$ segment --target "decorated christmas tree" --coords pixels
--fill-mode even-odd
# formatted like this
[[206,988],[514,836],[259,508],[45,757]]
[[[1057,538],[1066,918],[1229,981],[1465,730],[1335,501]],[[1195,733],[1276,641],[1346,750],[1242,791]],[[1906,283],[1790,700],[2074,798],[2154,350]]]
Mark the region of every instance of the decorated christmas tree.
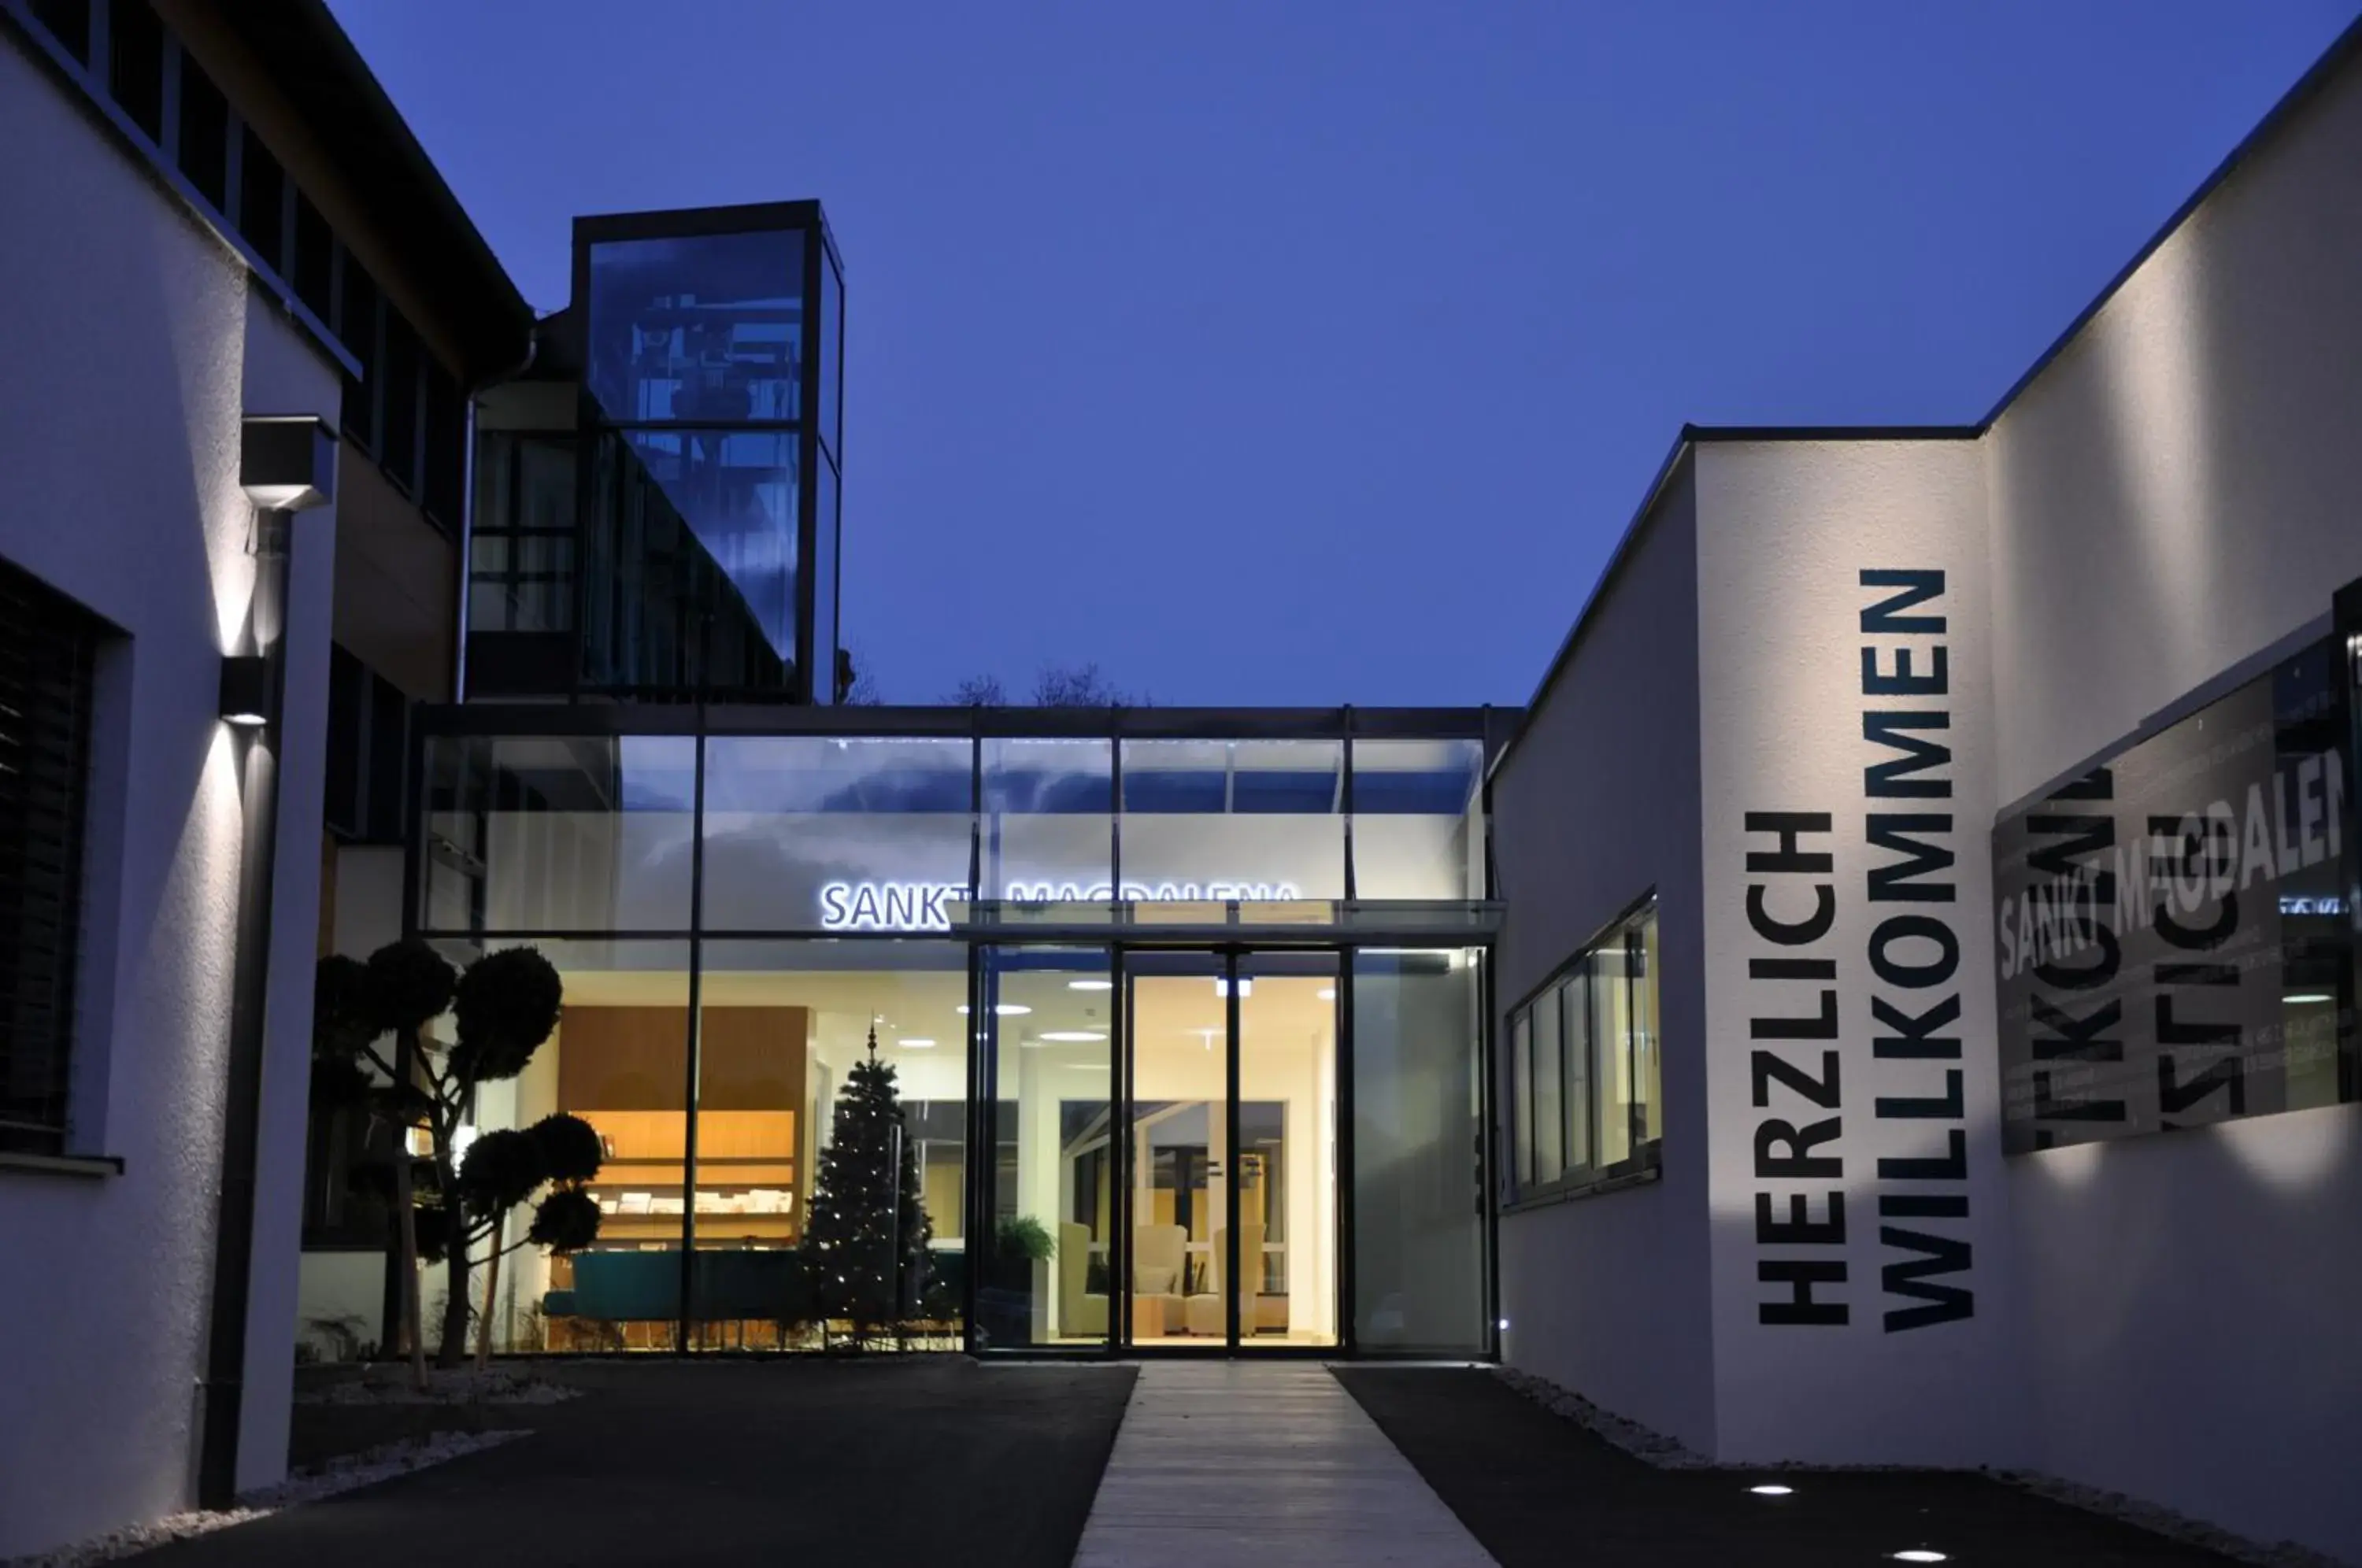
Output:
[[916,1154],[906,1133],[893,1066],[877,1060],[875,1026],[871,1026],[866,1059],[854,1066],[835,1107],[832,1139],[820,1158],[802,1242],[819,1320],[849,1323],[855,1347],[864,1348],[888,1333],[903,1331],[928,1295],[931,1228],[922,1192]]

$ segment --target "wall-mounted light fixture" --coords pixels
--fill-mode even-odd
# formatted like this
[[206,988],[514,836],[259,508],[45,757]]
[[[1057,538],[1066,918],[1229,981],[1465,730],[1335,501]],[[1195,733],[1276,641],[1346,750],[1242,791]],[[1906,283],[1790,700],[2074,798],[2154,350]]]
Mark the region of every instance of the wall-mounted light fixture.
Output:
[[224,657],[219,682],[219,715],[251,736],[238,756],[244,817],[226,1081],[220,1181],[216,1196],[215,1252],[200,1432],[198,1502],[204,1508],[226,1508],[235,1501],[253,1250],[277,824],[279,722],[286,688],[285,645],[291,518],[332,499],[337,442],[328,424],[318,416],[249,416],[242,422],[238,480],[256,512],[253,535],[254,588],[237,649]]
[[249,417],[242,423],[239,483],[250,501],[259,508],[284,512],[307,510],[325,503],[332,498],[336,442],[324,421],[313,415]]
[[259,728],[267,723],[270,697],[270,660],[259,654],[224,656],[221,671],[219,716],[226,723],[241,728]]

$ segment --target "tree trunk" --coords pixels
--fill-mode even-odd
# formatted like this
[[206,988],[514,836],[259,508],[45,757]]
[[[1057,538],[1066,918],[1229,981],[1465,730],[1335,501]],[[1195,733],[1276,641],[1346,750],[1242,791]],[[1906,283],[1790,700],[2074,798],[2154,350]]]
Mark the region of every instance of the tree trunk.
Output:
[[437,1364],[443,1370],[459,1367],[465,1359],[469,1305],[468,1288],[469,1264],[465,1207],[459,1198],[455,1176],[438,1147],[438,1168],[442,1182],[449,1241],[447,1250],[447,1291]]
[[480,1317],[476,1358],[476,1370],[480,1375],[487,1370],[491,1342],[492,1327],[499,1282],[503,1225],[496,1221],[491,1234],[491,1252],[488,1263],[485,1308]]
[[[402,1272],[401,1298],[414,1389],[424,1392],[427,1386],[424,1344],[423,1315],[418,1277],[418,1250],[409,1138],[412,1125],[405,1117],[398,1125],[394,1180]],[[415,1032],[404,1032],[397,1061],[406,1071],[416,1051]],[[397,1089],[406,1089],[407,1085],[396,1085]]]

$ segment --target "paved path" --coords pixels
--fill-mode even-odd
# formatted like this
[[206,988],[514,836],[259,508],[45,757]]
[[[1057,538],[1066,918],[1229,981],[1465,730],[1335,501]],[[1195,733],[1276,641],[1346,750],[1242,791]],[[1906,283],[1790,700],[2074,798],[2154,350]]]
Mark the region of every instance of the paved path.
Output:
[[1075,1558],[1075,1568],[1318,1568],[1330,1564],[1394,1564],[1410,1568],[1495,1568],[1494,1561],[1324,1367],[1311,1363],[1152,1363],[1142,1366]]

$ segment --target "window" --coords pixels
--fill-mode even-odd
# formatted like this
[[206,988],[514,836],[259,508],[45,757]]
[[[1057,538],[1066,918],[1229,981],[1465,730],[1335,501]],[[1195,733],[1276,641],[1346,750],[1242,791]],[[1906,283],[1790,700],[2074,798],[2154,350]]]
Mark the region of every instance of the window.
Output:
[[299,192],[295,197],[293,230],[292,284],[298,297],[324,326],[331,319],[333,301],[334,240],[326,221],[309,199]]
[[109,41],[108,90],[117,105],[155,143],[162,142],[165,34],[149,0],[124,0],[111,8],[108,23]]
[[180,70],[177,155],[179,167],[193,187],[218,212],[226,205],[228,128],[228,106],[223,94],[194,60],[182,53]]
[[283,169],[249,127],[243,130],[240,172],[239,228],[246,239],[270,267],[283,271],[286,263],[283,252],[285,178]]
[[31,9],[36,18],[74,61],[86,66],[89,62],[90,24],[90,0],[33,0]]
[[575,443],[571,435],[496,431],[480,436],[469,614],[470,630],[534,633],[568,630],[574,623]]
[[414,330],[398,311],[384,309],[380,401],[382,446],[381,462],[387,474],[410,496],[421,494],[418,469],[420,418],[420,347]]
[[66,1147],[94,659],[104,627],[95,618],[12,566],[0,562],[0,1150],[61,1154]]
[[360,366],[360,374],[344,379],[341,422],[344,433],[373,456],[380,445],[374,371],[379,359],[379,296],[374,282],[361,265],[348,254],[343,257],[341,309],[337,326],[337,336]]
[[1511,1143],[1515,1187],[1519,1198],[1560,1195],[1657,1167],[1661,1136],[1661,1055],[1655,1031],[1658,1008],[1658,920],[1653,901],[1618,922],[1562,968],[1511,1013],[1509,1021]]
[[425,362],[425,388],[422,478],[424,508],[432,518],[455,534],[461,521],[460,498],[464,489],[465,430],[464,401],[458,381],[429,356]]
[[[2362,1094],[2362,1026],[2357,1026],[2352,731],[2339,668],[2345,652],[2334,636],[2314,642],[2235,689],[1997,821],[1992,833],[2003,1145],[2011,1154],[2336,1105]],[[1871,954],[1889,986],[1927,987],[1932,922],[1898,912],[1881,927],[1911,933]],[[1893,869],[1895,897],[1918,890],[1909,879],[1938,864],[1921,853]],[[1934,1077],[1929,1092],[1959,1089],[1958,1072]]]

